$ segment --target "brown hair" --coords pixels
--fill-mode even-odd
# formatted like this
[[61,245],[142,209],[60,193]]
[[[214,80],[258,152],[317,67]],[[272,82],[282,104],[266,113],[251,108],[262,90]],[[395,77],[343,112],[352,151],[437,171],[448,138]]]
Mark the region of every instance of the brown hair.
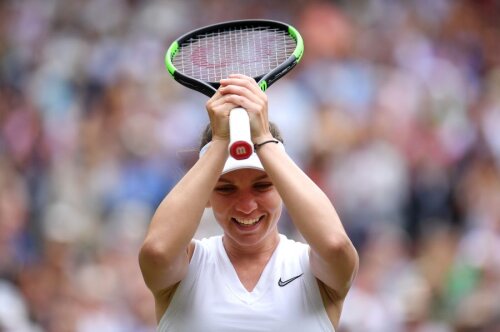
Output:
[[[200,150],[208,143],[212,140],[212,131],[211,127],[209,123],[205,128],[201,135],[200,144],[199,150]],[[282,143],[284,143],[281,133],[279,129],[274,123],[270,122],[269,123],[269,128],[271,133],[274,138],[278,140]]]

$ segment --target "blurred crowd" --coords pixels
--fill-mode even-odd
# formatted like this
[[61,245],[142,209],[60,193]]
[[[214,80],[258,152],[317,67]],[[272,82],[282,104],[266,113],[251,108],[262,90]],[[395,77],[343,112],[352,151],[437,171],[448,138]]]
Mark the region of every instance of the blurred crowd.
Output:
[[[269,89],[270,117],[281,128],[288,153],[330,196],[361,256],[360,271],[344,306],[339,332],[439,332],[500,331],[500,2],[495,0],[353,0],[349,1],[265,0],[142,0],[0,0],[0,331],[5,332],[110,332],[155,331],[154,301],[143,282],[137,263],[138,250],[155,207],[197,158],[198,138],[208,119],[204,107],[207,98],[176,83],[164,68],[163,59],[168,45],[179,35],[201,26],[231,19],[264,18],[284,21],[297,27],[306,42],[304,60],[288,75]],[[302,240],[285,213],[278,227],[286,236]],[[208,210],[197,236],[202,237],[218,231]]]

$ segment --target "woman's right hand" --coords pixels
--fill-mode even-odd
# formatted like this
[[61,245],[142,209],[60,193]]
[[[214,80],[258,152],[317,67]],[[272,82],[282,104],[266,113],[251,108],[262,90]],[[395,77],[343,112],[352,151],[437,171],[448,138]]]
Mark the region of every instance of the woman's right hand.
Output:
[[225,140],[229,141],[230,136],[229,121],[229,114],[231,110],[238,106],[226,100],[229,99],[221,93],[219,89],[206,103],[206,109],[208,113],[210,121],[212,132],[212,140]]

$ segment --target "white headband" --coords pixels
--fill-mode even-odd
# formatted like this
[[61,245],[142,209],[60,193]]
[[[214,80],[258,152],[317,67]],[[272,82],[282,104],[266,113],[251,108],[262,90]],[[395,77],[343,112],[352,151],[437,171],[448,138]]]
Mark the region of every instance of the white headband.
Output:
[[[224,166],[222,173],[223,174],[239,169],[247,168],[260,170],[264,171],[264,167],[263,167],[257,154],[254,152],[250,157],[246,159],[238,160],[233,158],[229,155]],[[211,142],[209,142],[199,151],[199,158],[201,158],[210,146]],[[285,151],[284,145],[280,142],[277,144]]]

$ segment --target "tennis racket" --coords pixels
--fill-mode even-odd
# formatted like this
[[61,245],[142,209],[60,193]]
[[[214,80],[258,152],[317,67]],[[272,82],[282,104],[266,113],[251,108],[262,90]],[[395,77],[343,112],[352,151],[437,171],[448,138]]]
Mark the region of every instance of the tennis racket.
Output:
[[[241,74],[252,77],[256,80],[263,92],[276,81],[292,69],[300,61],[304,49],[302,37],[294,27],[281,22],[265,20],[238,20],[208,26],[192,31],[180,37],[171,44],[166,53],[165,60],[166,67],[175,80],[185,86],[211,97],[220,86],[220,80],[226,78],[231,74]],[[240,107],[231,110],[229,118],[230,134],[229,152],[232,157],[239,160],[248,158],[253,152],[248,112]]]

